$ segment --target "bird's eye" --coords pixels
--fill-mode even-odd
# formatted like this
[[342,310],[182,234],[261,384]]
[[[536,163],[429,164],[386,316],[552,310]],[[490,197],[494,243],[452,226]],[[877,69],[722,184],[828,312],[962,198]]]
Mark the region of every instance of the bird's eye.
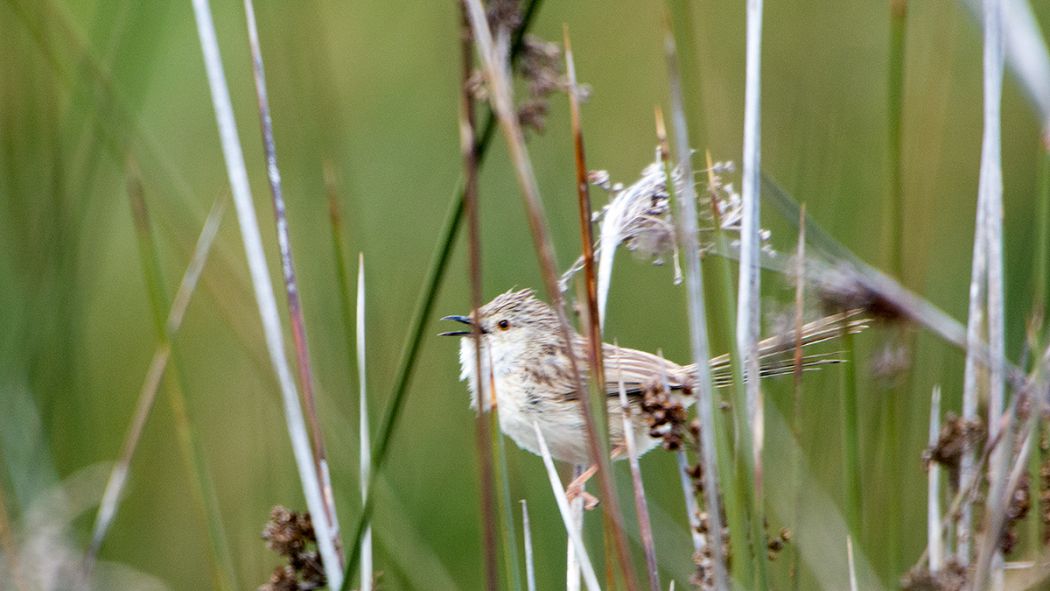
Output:
[[510,323],[508,320],[504,319],[498,322],[498,327],[502,330],[506,330],[510,327]]

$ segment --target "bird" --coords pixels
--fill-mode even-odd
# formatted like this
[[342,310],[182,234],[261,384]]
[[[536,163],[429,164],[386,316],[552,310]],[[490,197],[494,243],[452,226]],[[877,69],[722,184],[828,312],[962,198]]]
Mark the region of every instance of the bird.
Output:
[[[541,456],[537,426],[554,459],[583,466],[591,465],[585,422],[580,403],[581,394],[570,356],[574,357],[577,370],[585,380],[589,372],[589,340],[570,328],[571,347],[566,348],[556,310],[537,297],[533,289],[509,290],[479,308],[477,316],[451,315],[441,319],[467,325],[466,329],[443,332],[439,335],[460,337],[460,379],[468,384],[471,408],[487,410],[497,407],[501,431],[523,449]],[[675,394],[684,408],[692,405],[703,392],[696,386],[696,365],[680,365],[655,354],[603,342],[602,347],[609,438],[614,460],[624,456],[625,442],[623,410],[619,397],[621,382],[629,401],[629,418],[639,456],[660,445],[661,439],[640,411],[646,391],[667,390]],[[762,377],[792,373],[796,369],[794,360],[779,358],[777,354],[796,349],[799,339],[803,347],[840,336],[844,328],[855,333],[867,326],[857,311],[846,311],[803,325],[800,339],[795,334],[765,339],[758,344]],[[730,356],[722,355],[709,361],[715,387],[732,384]],[[810,355],[802,359],[802,370],[840,361],[824,355]],[[474,330],[480,331],[482,392],[478,391]],[[569,485],[578,494],[580,486]]]

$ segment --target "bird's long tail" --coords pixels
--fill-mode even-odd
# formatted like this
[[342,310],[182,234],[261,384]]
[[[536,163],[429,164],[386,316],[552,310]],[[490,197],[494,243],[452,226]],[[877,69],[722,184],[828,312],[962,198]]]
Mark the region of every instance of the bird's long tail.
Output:
[[[802,326],[800,331],[789,331],[781,335],[767,338],[758,343],[758,353],[760,361],[760,374],[761,378],[793,374],[800,365],[802,372],[816,370],[824,366],[844,362],[833,353],[810,354],[802,357],[799,365],[793,356],[785,356],[785,353],[841,337],[845,333],[856,334],[868,328],[870,319],[864,316],[862,310],[855,309],[827,316]],[[732,384],[733,380],[730,354],[724,354],[709,360],[715,387],[725,387]],[[695,364],[685,368],[689,373],[695,371]]]

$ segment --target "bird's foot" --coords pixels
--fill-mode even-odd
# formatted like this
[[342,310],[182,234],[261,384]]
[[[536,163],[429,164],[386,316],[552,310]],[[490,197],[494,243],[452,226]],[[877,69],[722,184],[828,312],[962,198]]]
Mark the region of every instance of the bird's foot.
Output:
[[571,483],[566,489],[566,496],[570,504],[577,498],[583,499],[584,509],[589,511],[594,509],[600,504],[600,500],[598,498],[584,490],[582,483]]

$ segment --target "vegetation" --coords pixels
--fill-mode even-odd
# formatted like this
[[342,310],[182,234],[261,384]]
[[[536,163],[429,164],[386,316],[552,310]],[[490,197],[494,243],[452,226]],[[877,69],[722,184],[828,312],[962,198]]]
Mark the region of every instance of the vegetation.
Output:
[[[122,1],[3,0],[0,14],[0,589],[296,588],[377,586],[388,589],[677,588],[983,588],[998,580],[1012,590],[1045,585],[1050,489],[1045,410],[1050,340],[1045,322],[1050,242],[1050,64],[1045,41],[1050,5],[989,0],[953,3],[774,3],[465,1],[420,3],[407,10],[382,3],[174,3],[161,8]],[[668,450],[606,463],[587,489],[602,500],[572,544],[565,531],[582,514],[550,486],[560,476],[500,435],[496,416],[471,411],[455,344],[435,337],[441,315],[462,314],[514,286],[532,288],[561,312],[562,330],[654,352],[683,365],[727,352],[712,375],[696,376],[703,398],[687,412],[655,382],[643,406]],[[585,383],[604,366],[597,354],[577,371],[592,452],[607,453],[604,392]],[[801,326],[824,315],[854,310],[803,355],[821,371],[801,372]],[[784,337],[772,380],[755,380],[765,335]]]

